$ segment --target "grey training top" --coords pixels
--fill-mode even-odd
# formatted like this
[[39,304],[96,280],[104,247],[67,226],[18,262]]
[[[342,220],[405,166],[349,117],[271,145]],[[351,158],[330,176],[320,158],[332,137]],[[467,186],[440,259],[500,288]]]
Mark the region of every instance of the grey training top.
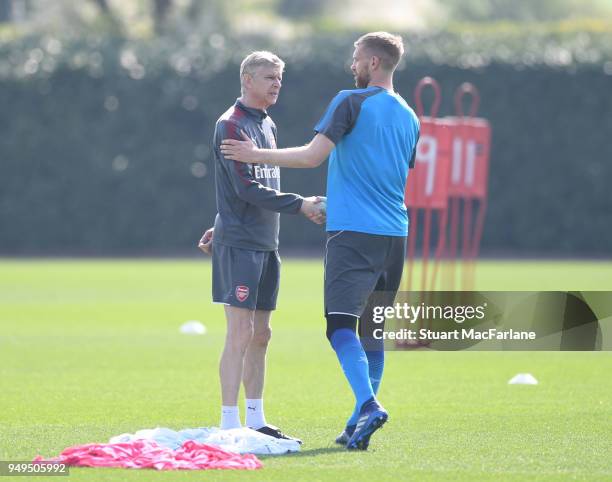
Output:
[[245,249],[264,251],[272,251],[278,249],[279,213],[295,214],[299,212],[303,198],[296,194],[280,192],[280,168],[255,164],[248,164],[226,159],[219,150],[223,139],[244,140],[241,131],[251,138],[258,147],[272,149],[276,148],[276,127],[273,121],[264,111],[246,106],[238,101],[222,115],[216,123],[213,143],[214,147],[217,214],[214,227],[214,243]]

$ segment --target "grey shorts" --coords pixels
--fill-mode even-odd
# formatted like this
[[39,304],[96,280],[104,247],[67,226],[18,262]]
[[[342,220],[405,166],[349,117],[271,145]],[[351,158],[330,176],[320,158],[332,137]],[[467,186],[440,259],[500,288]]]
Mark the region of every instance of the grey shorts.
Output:
[[405,257],[406,237],[376,235],[350,231],[328,232],[325,259],[325,286],[324,290],[325,306],[325,314],[346,314],[361,317],[373,292],[384,292],[393,298],[399,288]]
[[214,243],[212,257],[213,262],[212,291],[214,302],[254,310],[261,310],[270,311],[275,309],[279,289],[281,260],[277,251],[259,251],[243,249]]

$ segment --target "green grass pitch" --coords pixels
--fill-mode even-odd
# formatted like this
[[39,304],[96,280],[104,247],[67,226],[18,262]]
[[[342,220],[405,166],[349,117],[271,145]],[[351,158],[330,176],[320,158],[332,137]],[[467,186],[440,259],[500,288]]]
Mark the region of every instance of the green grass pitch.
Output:
[[[490,352],[389,352],[380,397],[391,416],[387,425],[373,436],[369,452],[348,453],[332,444],[352,408],[352,396],[324,335],[321,261],[284,261],[279,308],[273,317],[273,337],[269,353],[265,400],[268,421],[305,440],[301,454],[263,458],[264,468],[258,471],[163,472],[116,469],[71,469],[70,480],[211,480],[305,481],[456,480],[612,480],[612,353]],[[112,435],[160,426],[179,428],[217,425],[220,401],[217,365],[224,338],[223,308],[210,302],[210,263],[205,258],[179,261],[86,260],[22,261],[0,260],[0,460],[31,460],[35,455],[53,456],[69,445],[107,441]],[[477,288],[492,290],[612,290],[612,263],[483,262],[478,267]],[[205,337],[179,335],[179,324],[192,319],[200,320],[209,328]],[[507,386],[508,379],[518,372],[532,372],[540,382],[539,386]]]

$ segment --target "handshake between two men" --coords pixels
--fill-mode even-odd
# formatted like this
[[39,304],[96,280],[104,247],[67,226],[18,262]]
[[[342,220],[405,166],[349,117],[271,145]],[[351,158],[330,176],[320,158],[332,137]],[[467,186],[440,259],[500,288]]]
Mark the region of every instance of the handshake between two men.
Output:
[[303,215],[316,224],[322,224],[326,222],[326,198],[322,196],[311,196],[303,199],[302,205],[300,211]]

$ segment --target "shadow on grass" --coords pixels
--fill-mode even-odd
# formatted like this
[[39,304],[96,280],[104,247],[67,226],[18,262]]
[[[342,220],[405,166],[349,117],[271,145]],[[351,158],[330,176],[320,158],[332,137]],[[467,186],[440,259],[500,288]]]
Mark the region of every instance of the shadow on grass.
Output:
[[[346,448],[340,447],[328,447],[324,448],[318,448],[314,449],[302,450],[298,452],[283,454],[282,457],[285,458],[294,457],[315,456],[340,452],[347,452]],[[276,458],[280,455],[257,455],[258,458],[262,460]]]

